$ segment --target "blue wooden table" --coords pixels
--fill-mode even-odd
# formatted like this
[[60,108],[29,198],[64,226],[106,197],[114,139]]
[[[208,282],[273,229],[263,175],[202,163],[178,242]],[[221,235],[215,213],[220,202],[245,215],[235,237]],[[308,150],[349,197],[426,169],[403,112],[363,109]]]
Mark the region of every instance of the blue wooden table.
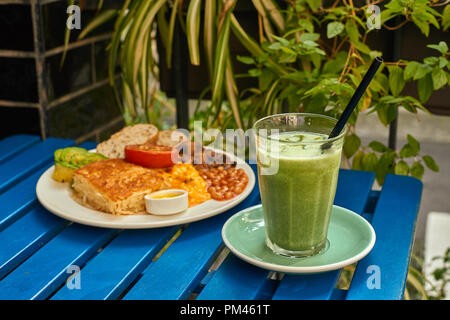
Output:
[[[221,237],[221,227],[232,214],[260,202],[258,187],[241,204],[229,211],[214,217],[186,225],[156,229],[134,230],[116,230],[91,227],[64,220],[45,210],[36,199],[35,188],[39,176],[53,164],[53,150],[74,144],[71,140],[48,138],[44,143],[36,136],[16,135],[0,140],[0,299],[238,299],[402,299],[405,286],[415,226],[422,190],[421,182],[411,177],[388,175],[381,191],[373,191],[374,173],[349,170],[340,170],[335,204],[348,208],[362,215],[373,225],[377,236],[376,244],[370,254],[358,263],[348,290],[335,289],[341,270],[312,275],[278,275],[243,262],[225,249]],[[95,144],[86,142],[82,147],[93,148]]]

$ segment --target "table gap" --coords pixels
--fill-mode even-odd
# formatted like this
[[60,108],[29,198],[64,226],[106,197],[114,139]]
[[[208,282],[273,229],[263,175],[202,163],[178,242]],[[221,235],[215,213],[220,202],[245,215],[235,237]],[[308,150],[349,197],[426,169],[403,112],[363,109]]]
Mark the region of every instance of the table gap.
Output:
[[[222,242],[221,244],[215,251],[211,256],[207,263],[205,264],[205,268],[200,271],[194,279],[194,281],[198,283],[197,284],[192,286],[195,290],[192,290],[191,294],[185,298],[181,299],[188,300],[192,300],[191,297],[196,294],[197,295],[200,293],[204,286],[201,287],[201,283],[202,279],[203,279],[210,274],[209,270],[210,270],[212,265],[216,264],[216,268],[214,271],[214,273],[217,269],[225,259],[228,254],[227,254],[219,259],[220,254],[223,253],[225,246]],[[219,266],[216,262],[218,261],[220,262]],[[197,294],[196,291],[200,291]],[[209,280],[209,278],[206,279]]]
[[331,300],[345,300],[348,290],[340,289],[334,289],[331,296]]
[[152,260],[152,262],[157,261],[161,256],[172,244],[182,233],[186,228],[188,225],[187,223],[186,225],[182,225],[181,227],[171,238],[161,249],[154,257]]
[[223,262],[230,253],[230,251],[227,247],[223,246],[222,249],[218,249],[219,253],[217,257],[212,264],[208,269],[207,273],[205,275],[200,281],[198,285],[193,291],[191,295],[186,299],[189,300],[195,300],[196,298],[207,284],[214,274],[218,269]]
[[357,262],[343,268],[338,279],[334,290],[343,290],[347,291],[353,278],[354,273],[356,268]]
[[156,261],[160,258],[162,254],[166,251],[175,240],[179,237],[189,224],[185,224],[187,225],[182,225],[180,228],[170,239],[155,255],[147,266],[145,266],[144,271],[137,275],[134,280],[130,282],[130,283],[117,298],[117,300],[120,300],[124,298],[127,294],[142,277],[144,272]]
[[266,280],[267,280],[261,288],[255,297],[255,300],[271,300],[285,275],[284,273],[277,272],[271,271],[267,276]]
[[[96,253],[92,255],[92,257],[84,263],[83,267],[88,264],[91,259],[95,258],[96,254],[97,255],[113,241],[122,231],[123,233],[123,229],[117,229],[114,231],[116,231],[115,235],[110,238],[107,242],[98,249],[97,249]],[[80,272],[81,270],[83,268],[80,268]]]
[[30,211],[34,209],[39,205],[40,205],[39,201],[37,199],[33,199],[30,203],[27,204],[15,211],[16,213],[12,216],[1,221],[0,222],[0,232],[1,232],[7,228],[15,222],[24,216]]
[[378,190],[371,190],[369,193],[364,210],[362,211],[365,213],[369,214],[373,214],[375,211],[376,206],[380,195],[380,191]]

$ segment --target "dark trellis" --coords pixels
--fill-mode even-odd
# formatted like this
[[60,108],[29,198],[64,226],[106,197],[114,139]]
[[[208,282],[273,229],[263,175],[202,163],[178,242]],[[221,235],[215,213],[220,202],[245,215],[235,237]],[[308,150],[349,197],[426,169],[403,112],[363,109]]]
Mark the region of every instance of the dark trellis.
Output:
[[[11,100],[0,100],[0,106],[11,107],[19,107],[36,108],[39,113],[41,138],[44,139],[48,136],[48,126],[47,119],[48,111],[75,98],[79,97],[96,89],[108,85],[108,79],[96,80],[96,69],[95,48],[96,44],[103,42],[111,38],[111,33],[100,34],[86,39],[70,43],[67,48],[68,51],[81,47],[90,46],[91,78],[90,84],[83,87],[73,92],[67,93],[49,102],[48,95],[47,85],[48,72],[45,59],[61,53],[65,50],[64,45],[58,46],[46,51],[44,38],[42,6],[56,2],[68,1],[66,0],[0,0],[0,5],[14,4],[25,5],[29,6],[31,13],[34,51],[8,50],[0,49],[0,57],[17,59],[28,58],[34,59],[38,94],[38,102],[30,102]],[[120,116],[108,122],[81,136],[76,139],[78,143],[92,138],[96,138],[100,132],[118,124],[122,121],[122,117]]]

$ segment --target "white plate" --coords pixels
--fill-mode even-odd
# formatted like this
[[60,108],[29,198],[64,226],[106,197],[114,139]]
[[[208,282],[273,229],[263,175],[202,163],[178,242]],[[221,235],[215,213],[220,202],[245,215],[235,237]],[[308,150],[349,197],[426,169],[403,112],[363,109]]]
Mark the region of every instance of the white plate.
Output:
[[249,179],[246,187],[242,193],[230,200],[224,201],[209,200],[203,203],[190,208],[184,212],[168,216],[159,216],[147,214],[127,215],[114,215],[91,209],[83,206],[74,200],[71,195],[72,191],[68,183],[63,183],[57,182],[51,178],[54,169],[54,165],[44,172],[38,181],[36,188],[37,197],[41,204],[48,210],[58,216],[68,220],[87,225],[109,228],[132,229],[157,228],[187,223],[200,220],[214,216],[230,209],[244,200],[250,193],[253,189],[255,184],[255,176],[253,171],[249,165],[242,160],[229,153],[222,152],[237,162],[237,168],[242,168],[246,173]]

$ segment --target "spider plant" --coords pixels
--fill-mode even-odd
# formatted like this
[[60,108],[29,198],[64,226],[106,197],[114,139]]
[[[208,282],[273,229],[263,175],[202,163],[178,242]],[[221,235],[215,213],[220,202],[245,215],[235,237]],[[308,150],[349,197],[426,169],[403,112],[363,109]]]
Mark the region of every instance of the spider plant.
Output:
[[[175,27],[178,23],[187,39],[189,58],[191,65],[206,64],[210,82],[200,96],[199,101],[209,92],[211,96],[205,111],[197,108],[194,117],[203,121],[207,127],[227,128],[234,127],[248,129],[259,117],[283,111],[323,113],[338,117],[374,57],[383,53],[370,49],[367,38],[377,32],[365,24],[371,17],[369,7],[382,1],[373,0],[357,5],[351,0],[335,1],[309,0],[251,0],[258,23],[257,40],[247,33],[235,15],[236,0],[124,0],[122,8],[102,10],[84,29],[79,38],[85,37],[99,26],[114,18],[114,28],[108,48],[109,79],[126,123],[159,121],[156,105],[169,105],[166,98],[158,89],[158,59],[155,54],[156,33],[161,40],[167,66],[171,68]],[[354,128],[360,111],[376,113],[381,123],[386,126],[396,119],[399,107],[417,115],[419,109],[428,112],[424,105],[434,91],[442,88],[450,83],[448,44],[444,41],[426,46],[438,54],[419,61],[386,61],[384,69],[379,71],[351,118],[344,146],[344,166],[359,170],[374,171],[378,182],[382,184],[387,173],[409,175],[421,179],[424,173],[424,165],[434,172],[440,170],[431,156],[421,154],[419,142],[411,135],[407,135],[407,143],[396,151],[378,141],[373,141],[364,147]],[[380,17],[380,27],[390,30],[400,29],[407,23],[413,24],[428,38],[431,28],[447,30],[450,26],[450,6],[446,0],[413,0],[409,1],[387,0]],[[248,56],[236,57],[230,55],[229,46],[231,33],[248,52]],[[250,77],[257,80],[258,86],[241,90],[236,83],[236,77]],[[418,98],[401,94],[407,81],[416,84]],[[247,74],[237,76],[232,67],[237,63],[246,64],[249,69]],[[407,280],[422,292],[413,270]],[[120,72],[120,80],[116,80],[117,66]],[[434,8],[444,7],[441,14]],[[403,22],[393,26],[399,19]]]

